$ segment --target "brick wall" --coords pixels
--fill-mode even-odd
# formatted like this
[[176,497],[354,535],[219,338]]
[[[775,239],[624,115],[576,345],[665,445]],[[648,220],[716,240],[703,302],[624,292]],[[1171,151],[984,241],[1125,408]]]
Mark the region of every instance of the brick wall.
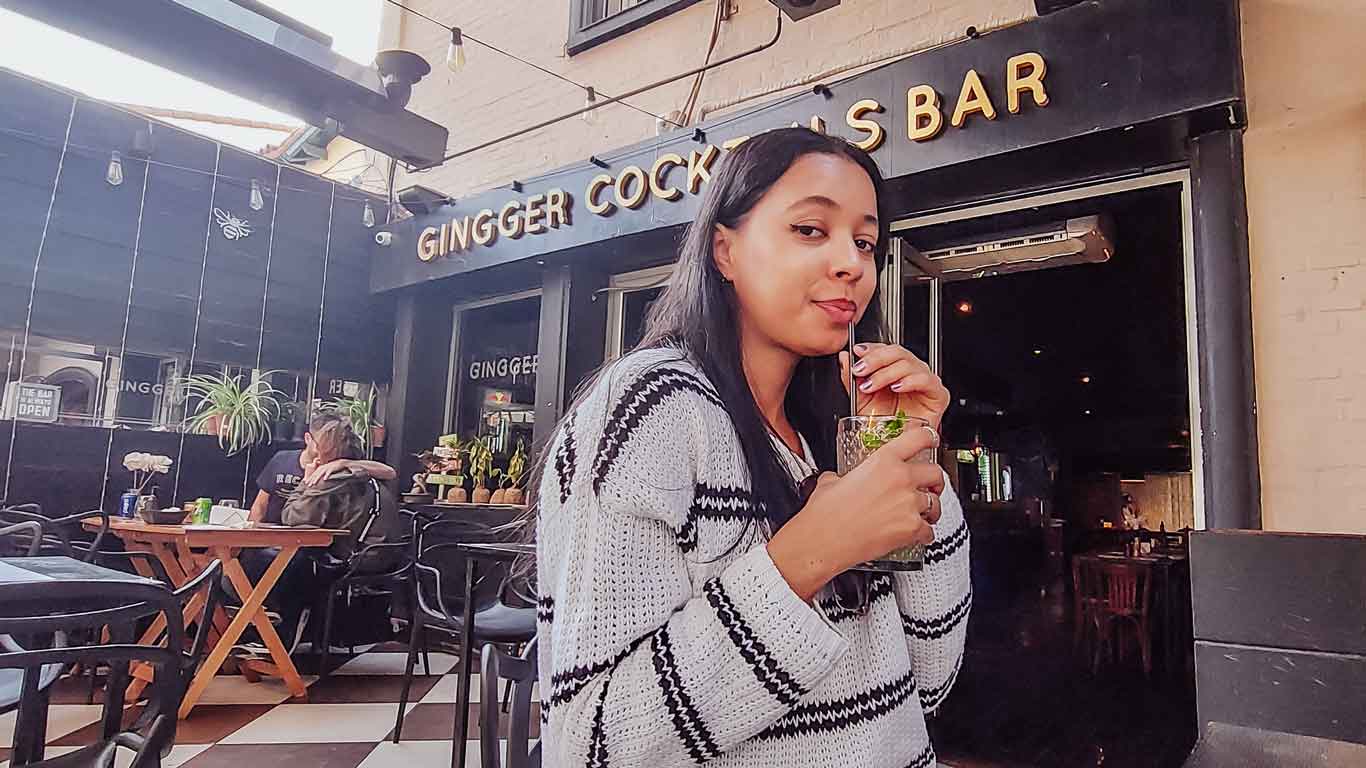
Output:
[[[698,107],[725,104],[845,66],[931,45],[961,36],[970,25],[985,31],[1029,18],[1035,13],[1033,0],[844,0],[841,6],[798,24],[785,23],[782,39],[774,48],[707,74]],[[570,0],[410,0],[409,6],[606,93],[620,93],[702,64],[712,27],[716,0],[707,0],[570,58],[564,55],[570,9]],[[443,66],[449,35],[442,29],[386,3],[380,47],[402,47],[420,53],[432,63],[434,72],[415,87],[409,109],[449,127],[454,151],[584,106],[585,92],[467,42],[467,67],[455,75]],[[399,187],[415,182],[457,196],[507,183],[654,136],[655,119],[618,105],[600,108],[596,126],[571,120],[402,180]],[[776,10],[765,0],[734,0],[740,11],[722,25],[714,60],[752,48],[771,38]],[[692,86],[690,78],[630,100],[636,105],[660,115],[682,107]]]
[[1353,0],[1243,0],[1244,60],[1250,111],[1246,143],[1246,176],[1250,227],[1255,358],[1257,376],[1264,526],[1276,530],[1366,533],[1366,259],[1366,78],[1361,77],[1361,47],[1366,38],[1366,4]]

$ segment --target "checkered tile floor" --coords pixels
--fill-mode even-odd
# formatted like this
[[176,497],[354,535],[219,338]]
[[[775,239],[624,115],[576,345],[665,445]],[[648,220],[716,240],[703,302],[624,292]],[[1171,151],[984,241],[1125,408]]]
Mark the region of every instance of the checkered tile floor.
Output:
[[[350,659],[339,657],[337,669],[324,681],[317,680],[317,658],[299,657],[298,664],[309,686],[308,703],[292,703],[281,682],[268,680],[253,684],[238,676],[220,676],[178,731],[176,744],[163,768],[270,768],[274,766],[333,768],[413,768],[450,765],[457,681],[455,656],[433,652],[430,656],[432,676],[426,676],[419,658],[404,724],[402,743],[391,742],[405,661],[402,645],[385,643]],[[53,694],[49,714],[47,758],[96,741],[101,707],[85,705],[87,681],[61,681]],[[467,766],[479,768],[478,675],[472,684],[470,739],[466,744]],[[0,768],[7,768],[16,714],[0,715]],[[533,738],[539,721],[538,704],[533,704]]]

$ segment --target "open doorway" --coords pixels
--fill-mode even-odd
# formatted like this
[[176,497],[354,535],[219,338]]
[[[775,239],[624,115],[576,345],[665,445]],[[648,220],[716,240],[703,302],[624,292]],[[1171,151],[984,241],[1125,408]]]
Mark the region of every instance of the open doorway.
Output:
[[944,464],[964,505],[973,537],[974,602],[965,661],[955,691],[931,723],[940,757],[953,765],[1179,766],[1196,738],[1184,531],[1200,527],[1199,435],[1189,361],[1193,336],[1188,325],[1189,236],[1185,186],[1180,179],[1163,185],[1130,184],[927,219],[902,225],[902,342],[937,365],[955,400],[944,423]]

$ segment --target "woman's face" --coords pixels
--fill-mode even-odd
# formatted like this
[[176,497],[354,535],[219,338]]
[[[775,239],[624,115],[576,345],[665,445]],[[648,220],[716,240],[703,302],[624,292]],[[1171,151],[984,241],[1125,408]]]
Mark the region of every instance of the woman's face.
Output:
[[743,338],[748,343],[769,343],[801,356],[829,355],[841,349],[847,341],[848,324],[861,318],[873,295],[877,278],[874,254],[878,238],[877,201],[873,184],[867,173],[853,161],[837,155],[808,154],[794,163],[734,230],[720,225],[713,241],[716,264],[723,276],[732,282],[739,302]]

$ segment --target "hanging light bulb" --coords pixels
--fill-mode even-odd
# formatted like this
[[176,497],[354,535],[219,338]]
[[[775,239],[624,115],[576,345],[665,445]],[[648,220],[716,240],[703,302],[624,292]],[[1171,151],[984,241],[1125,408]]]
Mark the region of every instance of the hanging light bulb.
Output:
[[118,186],[122,184],[124,180],[121,158],[121,153],[117,151],[112,151],[106,173],[106,180],[109,185],[114,186]]
[[374,211],[369,200],[368,199],[365,203],[362,215],[362,223],[367,228],[372,228],[376,222]]
[[249,203],[251,209],[257,211],[263,210],[264,205],[264,200],[260,183],[257,179],[252,179],[251,183]]
[[466,57],[463,45],[463,36],[460,28],[456,27],[451,29],[451,41],[448,47],[446,60],[446,64],[449,70],[454,73],[460,72],[464,67],[466,63]]
[[597,116],[598,110],[594,108],[598,104],[596,92],[594,88],[590,86],[585,89],[587,93],[585,106],[590,108],[589,111],[585,111],[581,115],[583,122],[589,125],[595,125],[597,122]]

